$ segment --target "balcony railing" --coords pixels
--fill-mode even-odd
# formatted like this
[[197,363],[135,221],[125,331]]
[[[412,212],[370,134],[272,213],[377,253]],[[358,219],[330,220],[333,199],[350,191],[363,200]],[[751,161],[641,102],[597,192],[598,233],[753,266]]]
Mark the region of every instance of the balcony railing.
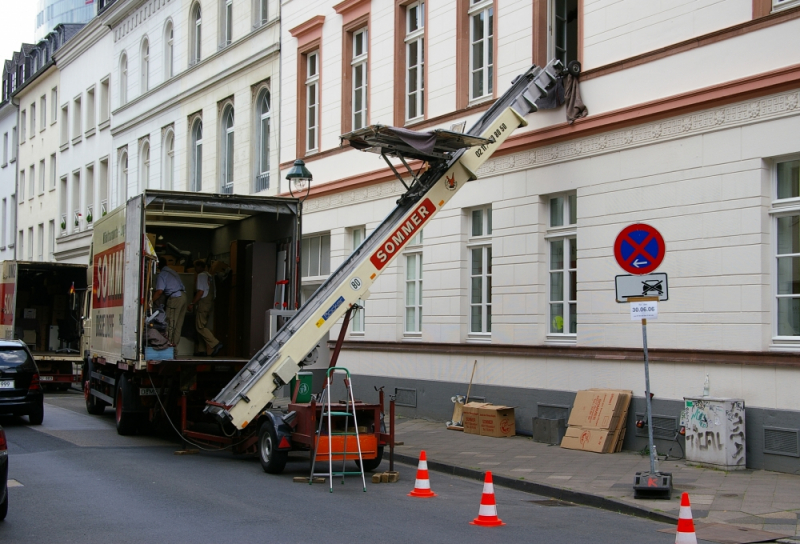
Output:
[[101,217],[105,216],[108,210],[108,206],[107,201],[105,199],[101,201],[100,206],[100,217]]
[[229,184],[223,184],[221,188],[221,193],[224,194],[232,194],[233,192],[233,184],[231,183]]
[[61,214],[61,221],[60,225],[61,231],[62,233],[66,233],[67,229],[67,215],[68,214],[65,213]]
[[80,230],[80,224],[81,214],[79,210],[75,210],[73,216],[73,221],[74,231],[76,232]]
[[270,174],[268,171],[267,173],[263,173],[256,176],[255,181],[254,188],[254,192],[259,192],[265,190],[269,188]]
[[89,205],[87,206],[86,215],[86,220],[87,226],[91,226],[95,218],[94,215],[94,207],[93,205]]

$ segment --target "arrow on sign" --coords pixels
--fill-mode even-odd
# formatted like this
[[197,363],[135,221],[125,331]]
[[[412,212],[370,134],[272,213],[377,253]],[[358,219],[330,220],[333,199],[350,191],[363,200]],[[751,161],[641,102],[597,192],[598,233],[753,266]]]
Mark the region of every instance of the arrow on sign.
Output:
[[639,268],[642,266],[649,264],[649,262],[645,260],[646,261],[639,261],[638,258],[632,262],[631,265],[637,268]]

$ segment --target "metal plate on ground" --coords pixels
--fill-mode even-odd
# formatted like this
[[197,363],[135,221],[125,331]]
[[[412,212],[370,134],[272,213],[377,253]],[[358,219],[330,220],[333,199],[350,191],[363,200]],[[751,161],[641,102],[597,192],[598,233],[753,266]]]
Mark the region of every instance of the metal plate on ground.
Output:
[[[695,524],[696,538],[721,544],[745,544],[765,542],[770,542],[780,538],[785,538],[790,535],[781,534],[755,529],[726,524]],[[676,528],[658,530],[661,533],[676,534]]]

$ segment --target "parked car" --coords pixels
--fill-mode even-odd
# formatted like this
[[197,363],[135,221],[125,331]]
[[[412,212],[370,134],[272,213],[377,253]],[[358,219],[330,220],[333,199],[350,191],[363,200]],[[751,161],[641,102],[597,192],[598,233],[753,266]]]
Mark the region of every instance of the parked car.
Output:
[[37,366],[31,353],[26,345],[20,341],[0,341],[0,413],[19,415],[27,415],[32,425],[40,425],[43,420],[44,411],[43,404],[43,395]]
[[0,428],[0,521],[4,520],[7,514],[8,506],[8,493],[7,489],[8,469],[7,443],[5,433],[1,425]]

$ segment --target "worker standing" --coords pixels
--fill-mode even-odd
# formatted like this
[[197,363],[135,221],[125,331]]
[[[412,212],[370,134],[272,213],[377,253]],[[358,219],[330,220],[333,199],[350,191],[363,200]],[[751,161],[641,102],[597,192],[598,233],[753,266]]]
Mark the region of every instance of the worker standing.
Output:
[[172,345],[176,348],[180,341],[181,333],[187,306],[187,298],[185,292],[185,288],[177,272],[176,272],[169,267],[164,257],[159,257],[159,266],[160,270],[155,283],[156,290],[153,295],[153,300],[158,300],[163,293],[167,298],[166,307],[167,337]]
[[220,352],[224,345],[216,339],[211,330],[207,327],[210,317],[214,310],[215,288],[214,279],[206,270],[206,261],[197,259],[194,263],[195,270],[197,275],[196,280],[196,289],[193,301],[189,305],[189,312],[195,307],[195,325],[198,333],[204,341],[206,346],[206,353],[210,356],[215,356]]

